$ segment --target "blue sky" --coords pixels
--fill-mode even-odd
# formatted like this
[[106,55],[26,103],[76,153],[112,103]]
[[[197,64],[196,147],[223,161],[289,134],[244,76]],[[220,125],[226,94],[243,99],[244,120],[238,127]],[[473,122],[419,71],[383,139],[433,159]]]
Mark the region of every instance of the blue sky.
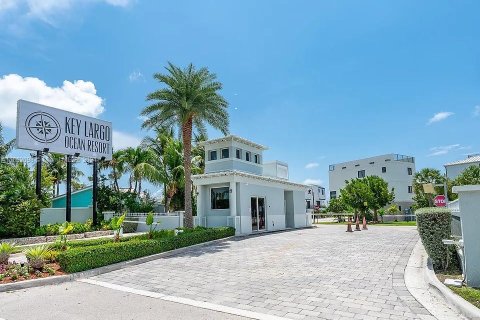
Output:
[[[308,179],[328,185],[328,164],[387,153],[409,154],[416,157],[417,169],[425,167],[441,168],[445,162],[465,158],[466,154],[480,152],[478,133],[480,122],[480,26],[478,22],[480,2],[474,1],[158,1],[99,0],[55,1],[0,0],[0,119],[6,127],[7,136],[14,137],[14,101],[19,98],[29,99],[99,117],[113,122],[118,147],[135,144],[147,133],[140,128],[139,111],[146,105],[145,96],[160,86],[151,78],[154,72],[161,72],[167,61],[183,66],[192,61],[196,66],[208,66],[224,85],[223,94],[230,103],[231,132],[271,147],[264,156],[266,160],[278,159],[289,163],[291,180],[303,182]],[[211,139],[220,136],[220,132],[210,131]]]

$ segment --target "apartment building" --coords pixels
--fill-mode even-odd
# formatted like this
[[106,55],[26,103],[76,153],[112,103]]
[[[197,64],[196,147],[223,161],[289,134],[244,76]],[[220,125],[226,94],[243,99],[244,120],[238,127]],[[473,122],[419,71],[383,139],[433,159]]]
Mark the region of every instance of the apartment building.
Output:
[[410,156],[395,154],[387,154],[383,155],[329,165],[329,179],[330,199],[340,196],[340,190],[345,187],[346,181],[355,178],[362,178],[374,175],[381,177],[387,182],[390,188],[394,188],[395,198],[394,202],[402,212],[410,208],[413,203],[413,177],[415,173],[415,161],[414,157]]

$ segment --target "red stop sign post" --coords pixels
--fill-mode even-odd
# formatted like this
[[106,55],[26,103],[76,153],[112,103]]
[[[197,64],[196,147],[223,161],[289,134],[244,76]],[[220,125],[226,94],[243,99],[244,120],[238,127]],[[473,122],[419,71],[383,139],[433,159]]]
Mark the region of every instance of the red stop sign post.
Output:
[[437,207],[445,207],[446,205],[446,197],[443,195],[437,195],[434,199],[434,205]]

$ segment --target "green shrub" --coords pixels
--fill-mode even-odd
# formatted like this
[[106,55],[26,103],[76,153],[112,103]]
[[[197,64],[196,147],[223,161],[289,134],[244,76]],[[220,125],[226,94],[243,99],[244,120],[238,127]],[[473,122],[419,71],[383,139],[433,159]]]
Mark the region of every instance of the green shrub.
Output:
[[72,246],[73,241],[69,250],[60,253],[57,258],[58,261],[63,270],[67,272],[78,272],[137,258],[167,251],[209,241],[223,238],[234,235],[235,231],[233,228],[224,227],[204,230],[198,230],[191,232],[182,233],[177,236],[170,236],[146,240],[136,237],[127,239],[122,238],[120,242],[115,242],[111,241],[97,245],[77,247]]
[[450,239],[451,235],[451,213],[449,209],[428,207],[429,208],[422,208],[415,211],[417,219],[417,227],[423,244],[436,269],[444,270],[448,267],[449,259],[449,248],[441,241],[444,239]]
[[35,229],[39,226],[41,202],[36,199],[29,199],[31,200],[26,200],[19,203],[4,207],[0,211],[0,215],[4,221],[3,228],[5,234],[9,237],[25,237],[34,235]]

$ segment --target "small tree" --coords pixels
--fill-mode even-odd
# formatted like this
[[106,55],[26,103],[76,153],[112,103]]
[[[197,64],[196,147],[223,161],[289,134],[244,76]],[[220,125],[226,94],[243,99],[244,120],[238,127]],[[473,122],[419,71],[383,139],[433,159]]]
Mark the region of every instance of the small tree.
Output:
[[388,188],[388,183],[380,177],[376,176],[367,176],[365,179],[373,195],[373,198],[371,202],[369,202],[369,208],[373,210],[374,214],[373,219],[376,223],[378,220],[378,213],[377,215],[378,210],[388,205],[393,201],[395,197],[393,187],[390,192]]
[[467,168],[463,171],[461,173],[453,182],[453,185],[475,185],[480,184],[480,167],[478,166],[474,166],[472,165]]
[[[444,183],[444,178],[439,170],[431,168],[425,168],[415,174],[413,180],[413,187],[414,195],[413,199],[415,203],[413,207],[416,209],[424,207],[433,207],[433,200],[435,195],[429,194],[424,193],[423,186],[425,184],[440,184]],[[438,194],[443,193],[443,187],[435,187],[435,192]]]
[[149,212],[146,218],[146,224],[149,228],[148,234],[147,235],[148,239],[152,239],[153,238],[153,234],[158,224],[154,225],[154,216],[153,212]]
[[345,188],[340,190],[341,196],[345,204],[353,208],[357,217],[358,212],[363,216],[365,216],[371,204],[374,200],[374,195],[368,184],[366,179],[360,179],[356,178],[346,182]]
[[120,236],[123,226],[124,221],[126,217],[126,213],[119,217],[114,217],[111,221],[111,225],[112,229],[114,232],[114,238],[115,242],[119,242],[120,240]]
[[327,212],[340,213],[346,212],[347,210],[347,206],[344,202],[342,197],[340,197],[336,198],[330,199],[329,204],[327,210]]

